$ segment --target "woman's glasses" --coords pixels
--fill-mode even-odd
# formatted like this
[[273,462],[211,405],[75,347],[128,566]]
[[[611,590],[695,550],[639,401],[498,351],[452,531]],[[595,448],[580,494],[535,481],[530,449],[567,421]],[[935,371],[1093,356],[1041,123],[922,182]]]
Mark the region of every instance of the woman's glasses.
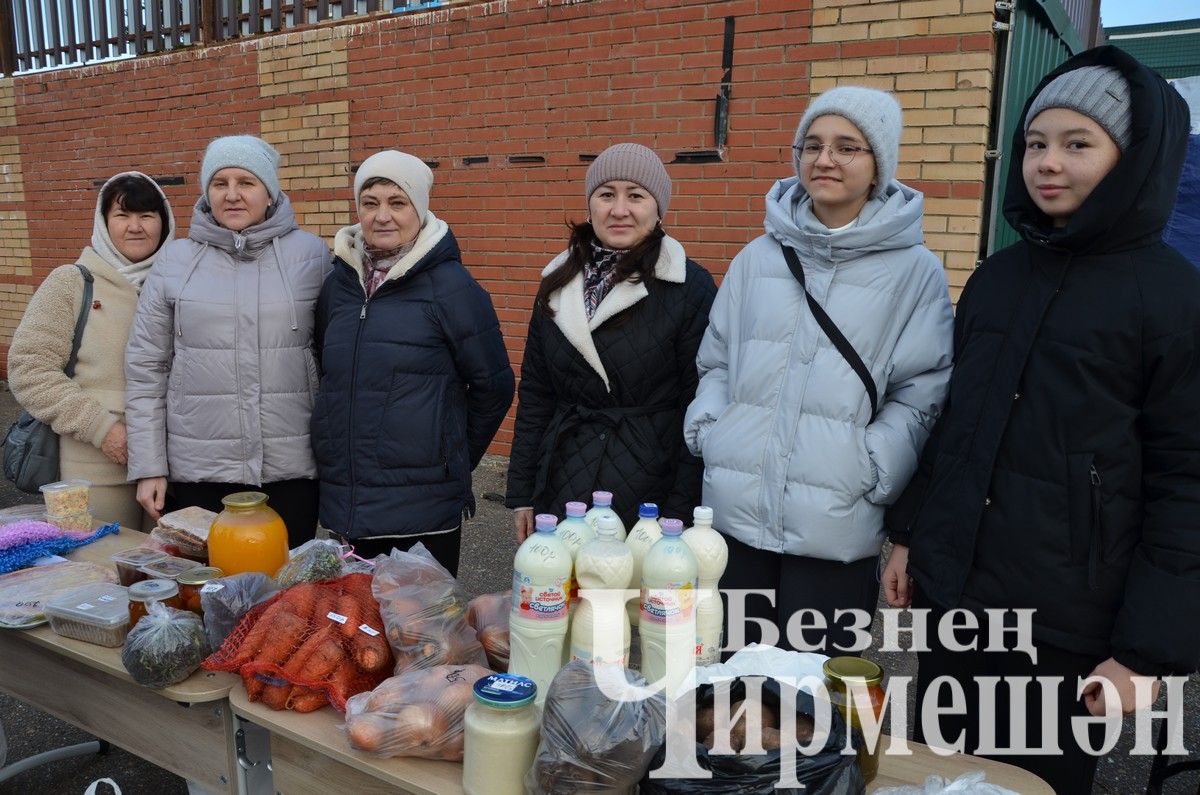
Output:
[[838,165],[848,165],[859,152],[871,154],[871,149],[851,144],[838,144],[832,145],[811,142],[800,145],[793,145],[793,149],[798,153],[800,162],[806,165],[816,162],[824,149],[828,149],[832,161]]

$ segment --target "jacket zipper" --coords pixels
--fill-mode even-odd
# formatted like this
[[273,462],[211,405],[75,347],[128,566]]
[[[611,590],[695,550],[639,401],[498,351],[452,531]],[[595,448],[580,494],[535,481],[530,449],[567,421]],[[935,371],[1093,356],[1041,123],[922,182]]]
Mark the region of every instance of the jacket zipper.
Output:
[[350,491],[349,517],[345,531],[347,537],[351,537],[354,523],[356,500],[356,490],[355,461],[354,408],[356,401],[357,375],[360,342],[367,315],[367,311],[370,298],[365,297],[359,315],[359,322],[355,337],[353,353],[350,388],[348,418],[348,460]]
[[1101,563],[1101,546],[1103,542],[1101,516],[1101,490],[1102,480],[1094,464],[1089,467],[1091,504],[1091,535],[1089,547],[1088,578],[1088,585],[1091,590],[1097,590],[1099,586],[1099,570]]

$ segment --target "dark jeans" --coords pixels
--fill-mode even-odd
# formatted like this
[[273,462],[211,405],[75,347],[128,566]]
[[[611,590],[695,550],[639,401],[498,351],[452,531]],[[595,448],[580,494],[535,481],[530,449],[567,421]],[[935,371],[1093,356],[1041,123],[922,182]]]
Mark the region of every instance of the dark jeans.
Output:
[[340,539],[345,543],[354,547],[355,554],[369,561],[379,555],[388,555],[394,548],[407,551],[418,542],[422,543],[435,559],[457,578],[462,533],[460,527],[448,532],[413,536],[390,538]]
[[317,480],[305,479],[292,479],[255,486],[240,484],[174,482],[169,484],[165,508],[167,512],[194,505],[218,512],[223,510],[221,499],[229,494],[245,491],[259,491],[268,495],[268,505],[280,515],[288,530],[289,547],[293,549],[314,538],[318,519],[319,486]]
[[[965,715],[941,715],[937,720],[942,739],[951,744],[964,732],[966,752],[1022,767],[1045,780],[1058,793],[1090,793],[1099,758],[1079,748],[1071,728],[1071,716],[1089,714],[1081,699],[1075,697],[1079,677],[1086,677],[1102,659],[1070,652],[1034,641],[1038,660],[1035,665],[1025,652],[1011,650],[1015,634],[1004,635],[1005,651],[982,651],[987,644],[986,616],[978,616],[980,631],[974,635],[981,640],[976,650],[952,651],[942,646],[936,623],[945,612],[931,605],[918,590],[914,593],[913,607],[931,608],[927,636],[930,652],[918,653],[917,704],[914,739],[927,743],[920,710],[933,679],[944,676],[957,680],[965,694]],[[1042,744],[1042,693],[1036,678],[1015,693],[1002,681],[994,687],[996,705],[984,715],[977,677],[1064,677],[1055,694],[1049,697],[1061,752],[1051,755],[978,753],[981,721],[995,727],[995,748],[1018,747],[1039,748]],[[1014,700],[1025,715],[1026,737],[1010,739],[1014,729],[1011,723],[1011,710]],[[1103,736],[1102,726],[1088,727],[1091,747],[1099,747]],[[938,692],[938,705],[949,706],[951,694],[945,685]],[[966,631],[957,634],[958,642],[970,640]]]
[[[878,599],[878,558],[872,557],[849,563],[843,563],[759,550],[726,535],[729,557],[725,573],[720,582],[720,589],[774,590],[775,604],[773,608],[765,595],[747,595],[744,600],[746,617],[766,619],[779,629],[780,638],[777,645],[785,649],[794,649],[787,635],[788,620],[801,609],[817,610],[823,617],[828,631],[805,630],[801,633],[807,648],[833,655],[857,653],[834,648],[835,644],[847,649],[855,642],[855,634],[847,629],[854,623],[851,616],[843,616],[839,622],[834,619],[835,610],[858,609],[873,617]],[[745,643],[761,642],[759,624],[747,621],[745,628]],[[737,651],[730,647],[728,599],[727,604],[725,634],[726,652]]]

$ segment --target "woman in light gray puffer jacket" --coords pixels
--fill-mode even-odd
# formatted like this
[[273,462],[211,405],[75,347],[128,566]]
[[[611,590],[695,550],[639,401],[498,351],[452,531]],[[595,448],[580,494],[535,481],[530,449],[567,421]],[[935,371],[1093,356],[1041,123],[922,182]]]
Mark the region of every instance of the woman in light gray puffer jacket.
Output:
[[153,517],[163,510],[193,505],[221,511],[221,497],[242,490],[264,491],[287,525],[292,546],[314,536],[317,513],[316,471],[309,438],[309,424],[318,378],[312,343],[315,306],[331,258],[323,240],[298,228],[289,200],[278,186],[278,153],[267,143],[250,135],[214,139],[206,151],[200,175],[206,193],[195,205],[188,237],[167,244],[143,287],[126,353],[126,420],[128,425],[129,479],[138,481],[138,500]]
[[[812,102],[796,133],[794,163],[799,177],[779,181],[766,197],[765,232],[738,254],[720,288],[698,356],[701,380],[685,420],[685,440],[705,462],[703,500],[715,513],[714,525],[725,534],[731,551],[722,589],[774,589],[773,609],[758,595],[746,597],[746,615],[767,620],[779,629],[781,645],[821,650],[853,642],[845,615],[838,631],[787,634],[788,621],[799,609],[817,610],[832,628],[835,610],[853,608],[873,612],[878,593],[877,560],[882,543],[884,506],[896,499],[912,475],[920,451],[946,397],[951,365],[952,311],[941,261],[922,245],[923,195],[894,180],[900,134],[900,108],[890,95],[870,89],[841,86]],[[846,337],[870,373],[879,401],[876,414],[864,382],[820,327],[785,259],[783,244],[796,250],[809,292]],[[726,640],[739,641],[742,627],[734,625]]]

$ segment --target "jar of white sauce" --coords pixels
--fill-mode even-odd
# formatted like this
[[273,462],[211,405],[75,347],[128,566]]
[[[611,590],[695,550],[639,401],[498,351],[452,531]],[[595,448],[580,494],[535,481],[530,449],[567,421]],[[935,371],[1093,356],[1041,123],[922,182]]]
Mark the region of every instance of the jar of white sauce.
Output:
[[535,704],[537,688],[533,680],[523,676],[500,673],[481,678],[473,685],[475,702],[467,708],[464,720],[463,788],[467,795],[523,795],[525,774],[532,766],[539,742],[540,712]]

